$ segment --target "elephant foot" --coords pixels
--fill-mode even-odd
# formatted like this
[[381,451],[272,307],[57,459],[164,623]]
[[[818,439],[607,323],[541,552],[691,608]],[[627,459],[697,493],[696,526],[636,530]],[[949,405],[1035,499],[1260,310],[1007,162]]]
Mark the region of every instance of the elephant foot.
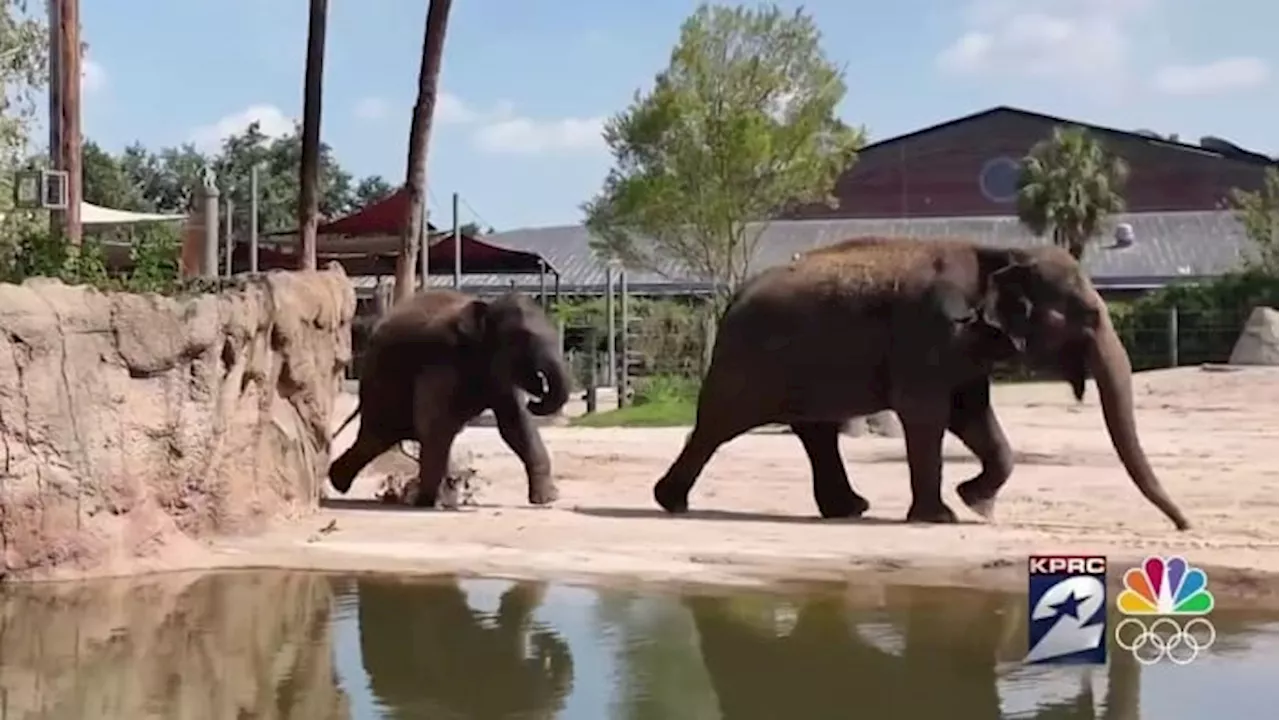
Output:
[[954,512],[943,503],[939,503],[926,505],[913,503],[907,514],[907,522],[914,523],[947,524],[956,523],[958,519]]
[[869,509],[869,502],[855,492],[850,492],[832,497],[821,497],[817,501],[820,516],[824,519],[855,518],[860,517]]
[[957,493],[968,508],[987,520],[993,520],[996,493],[985,488],[974,479],[961,483],[957,488]]
[[547,482],[537,483],[531,485],[528,495],[528,502],[533,505],[547,505],[552,503],[559,499],[559,495],[558,488],[548,480]]
[[432,491],[425,490],[420,487],[414,501],[414,507],[423,508],[435,508],[439,499],[439,488]]
[[654,499],[668,513],[677,514],[687,512],[688,508],[688,493],[673,489],[669,482],[664,479],[656,483],[653,490]]

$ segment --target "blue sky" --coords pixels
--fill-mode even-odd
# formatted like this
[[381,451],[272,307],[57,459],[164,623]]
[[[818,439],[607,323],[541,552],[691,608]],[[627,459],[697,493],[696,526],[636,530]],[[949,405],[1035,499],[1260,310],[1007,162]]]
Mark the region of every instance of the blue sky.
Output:
[[[848,93],[840,109],[847,122],[866,125],[873,139],[882,139],[1002,103],[1103,125],[1180,133],[1185,140],[1212,133],[1265,153],[1278,150],[1277,5],[1273,0],[1233,0],[1229,13],[1204,0],[899,0],[888,2],[811,0],[803,4],[822,30],[825,52],[847,68]],[[432,219],[447,223],[451,191],[462,194],[464,216],[503,229],[580,222],[579,205],[595,192],[611,163],[598,129],[663,67],[682,21],[698,4],[693,0],[454,0],[429,162]],[[301,110],[307,3],[303,0],[85,0],[82,4],[83,39],[90,45],[85,65],[84,134],[113,151],[135,140],[156,148],[191,140],[207,146],[256,117],[269,132],[283,132]],[[322,137],[334,147],[342,165],[358,175],[378,173],[397,184],[404,176],[408,121],[415,94],[427,0],[330,0]]]

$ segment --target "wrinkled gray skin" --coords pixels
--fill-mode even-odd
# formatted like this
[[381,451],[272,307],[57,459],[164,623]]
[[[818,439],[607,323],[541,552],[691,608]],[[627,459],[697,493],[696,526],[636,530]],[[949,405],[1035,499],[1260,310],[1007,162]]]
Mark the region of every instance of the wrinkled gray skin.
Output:
[[[529,298],[512,292],[489,301],[448,290],[425,291],[394,306],[373,330],[362,361],[359,404],[343,427],[359,413],[361,420],[358,436],[352,446],[331,464],[328,476],[335,489],[345,494],[362,468],[401,440],[419,441],[419,505],[435,506],[448,465],[449,453],[455,438],[467,422],[492,408],[501,437],[523,462],[528,478],[528,499],[531,504],[550,504],[559,496],[550,474],[550,458],[531,415],[552,416],[564,406],[569,393],[569,376],[559,350],[558,335],[543,311]],[[526,405],[523,393],[532,396]]]
[[1060,248],[998,249],[957,242],[898,241],[864,237],[812,252],[786,265],[764,271],[743,285],[724,314],[698,402],[696,424],[680,454],[653,489],[655,499],[667,512],[685,512],[694,482],[718,446],[751,429],[769,423],[790,424],[809,456],[815,501],[823,518],[861,516],[869,503],[851,487],[838,450],[839,427],[850,418],[893,409],[902,420],[912,492],[908,521],[955,522],[957,517],[941,498],[942,444],[944,432],[954,433],[981,461],[982,472],[957,487],[962,501],[981,516],[992,517],[998,491],[1013,471],[1013,453],[990,405],[990,375],[995,361],[1020,356],[1031,365],[1056,371],[1082,399],[1087,376],[1094,377],[1111,441],[1134,484],[1182,531],[1190,524],[1162,488],[1147,461],[1135,428],[1130,361],[1112,326],[1106,306],[1074,259]]

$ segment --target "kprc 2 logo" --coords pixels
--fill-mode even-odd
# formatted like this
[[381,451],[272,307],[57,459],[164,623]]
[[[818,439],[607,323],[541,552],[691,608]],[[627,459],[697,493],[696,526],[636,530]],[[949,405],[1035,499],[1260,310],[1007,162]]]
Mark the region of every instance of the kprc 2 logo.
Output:
[[[1139,568],[1128,569],[1123,577],[1124,590],[1116,597],[1116,608],[1126,617],[1114,628],[1117,647],[1130,652],[1139,663],[1150,665],[1165,659],[1180,665],[1190,664],[1216,640],[1216,630],[1206,616],[1214,609],[1214,598],[1207,588],[1208,580],[1205,571],[1190,566],[1184,558],[1176,556],[1165,558],[1154,556],[1147,558]],[[1181,624],[1178,618],[1187,618]]]
[[1101,664],[1106,663],[1106,558],[1099,556],[1030,556],[1028,570],[1029,589],[1028,652],[1025,661],[1030,663]]

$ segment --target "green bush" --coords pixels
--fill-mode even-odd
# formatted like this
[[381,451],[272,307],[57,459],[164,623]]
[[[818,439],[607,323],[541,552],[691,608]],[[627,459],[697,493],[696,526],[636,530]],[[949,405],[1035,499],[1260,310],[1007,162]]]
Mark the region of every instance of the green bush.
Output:
[[1228,274],[1204,283],[1171,285],[1129,303],[1114,303],[1109,308],[1114,325],[1129,354],[1135,370],[1168,366],[1170,341],[1169,322],[1171,308],[1178,308],[1178,355],[1179,365],[1226,361],[1252,309],[1259,306],[1277,308],[1280,295],[1277,275],[1264,269],[1255,268]]
[[638,405],[669,403],[696,402],[700,384],[698,378],[684,375],[662,374],[637,379],[631,404]]
[[37,226],[25,228],[18,233],[11,255],[3,272],[3,279],[17,284],[30,277],[52,277],[72,285],[88,285],[106,291],[151,292],[170,294],[197,289],[198,283],[184,282],[179,277],[180,238],[176,228],[162,225],[143,225],[131,230],[129,235],[131,268],[114,272],[108,268],[102,234],[87,232],[78,248],[67,243],[59,236]]

